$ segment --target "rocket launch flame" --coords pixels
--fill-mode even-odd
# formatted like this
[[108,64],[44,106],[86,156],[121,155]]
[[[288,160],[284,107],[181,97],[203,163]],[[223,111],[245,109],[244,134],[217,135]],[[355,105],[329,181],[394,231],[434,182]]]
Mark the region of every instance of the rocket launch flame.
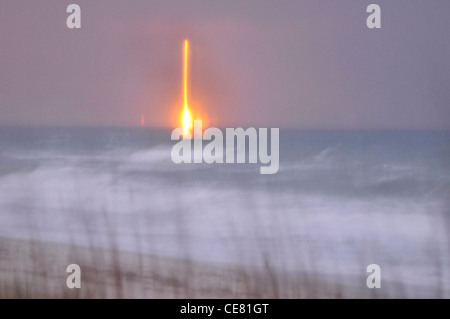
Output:
[[187,84],[188,80],[188,53],[189,45],[188,40],[185,40],[184,45],[184,108],[182,118],[182,126],[185,132],[186,133],[190,131],[192,129],[193,123],[192,117],[190,111],[188,107],[188,88]]

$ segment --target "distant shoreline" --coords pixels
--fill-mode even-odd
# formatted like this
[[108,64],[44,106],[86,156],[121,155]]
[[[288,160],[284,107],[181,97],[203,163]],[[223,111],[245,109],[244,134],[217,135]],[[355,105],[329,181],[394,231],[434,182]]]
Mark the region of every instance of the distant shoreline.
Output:
[[[450,128],[362,128],[341,128],[335,127],[329,128],[319,127],[315,128],[311,127],[300,127],[272,125],[274,127],[279,127],[281,131],[290,132],[316,133],[320,132],[327,133],[341,132],[346,133],[378,133],[382,132],[389,133],[445,133],[450,134]],[[136,125],[83,125],[36,125],[14,124],[0,124],[0,129],[39,129],[74,130],[82,129],[93,130],[131,130],[140,131],[145,130],[166,131],[170,133],[175,127],[163,126],[144,126],[144,127]],[[267,124],[250,123],[244,124],[240,124],[218,125],[217,128],[222,129],[229,127],[240,127],[244,128],[253,127],[268,127]],[[168,140],[170,140],[170,135],[168,135]]]

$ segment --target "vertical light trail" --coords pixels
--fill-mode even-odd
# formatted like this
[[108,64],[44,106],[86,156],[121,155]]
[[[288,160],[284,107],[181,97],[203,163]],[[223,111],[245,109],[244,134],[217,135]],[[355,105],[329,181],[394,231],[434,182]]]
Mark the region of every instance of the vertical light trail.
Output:
[[187,84],[188,78],[188,50],[189,46],[188,44],[188,40],[185,40],[184,47],[184,110],[182,118],[182,122],[184,130],[187,134],[192,127],[192,118],[188,107],[188,103],[187,94],[188,88]]
[[184,100],[185,110],[187,110],[187,79],[188,65],[187,67],[188,61],[188,40],[185,40],[184,55]]

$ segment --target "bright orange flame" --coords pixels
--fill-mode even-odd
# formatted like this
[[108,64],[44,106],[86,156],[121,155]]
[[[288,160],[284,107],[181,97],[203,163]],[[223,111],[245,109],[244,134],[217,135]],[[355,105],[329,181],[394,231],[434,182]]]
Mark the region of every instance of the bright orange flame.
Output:
[[187,94],[188,89],[187,85],[188,69],[188,40],[185,40],[184,51],[184,109],[182,117],[182,125],[186,133],[190,131],[191,128],[192,130],[193,122],[192,117],[190,111],[188,107],[188,103]]

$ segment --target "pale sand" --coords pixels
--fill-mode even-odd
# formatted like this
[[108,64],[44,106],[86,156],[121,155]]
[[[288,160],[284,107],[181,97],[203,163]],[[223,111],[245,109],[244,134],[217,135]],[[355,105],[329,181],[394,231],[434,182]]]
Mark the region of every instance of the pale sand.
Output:
[[[0,238],[0,298],[350,298],[357,297],[361,298],[380,297],[377,291],[365,288],[365,283],[358,279],[356,285],[344,285],[301,274],[284,274],[276,273],[269,268],[258,270],[217,265],[145,255],[129,252],[96,248],[82,247],[26,240]],[[68,289],[66,285],[67,276],[66,269],[69,264],[78,264],[81,268],[82,274],[81,278],[82,285],[81,289]]]

